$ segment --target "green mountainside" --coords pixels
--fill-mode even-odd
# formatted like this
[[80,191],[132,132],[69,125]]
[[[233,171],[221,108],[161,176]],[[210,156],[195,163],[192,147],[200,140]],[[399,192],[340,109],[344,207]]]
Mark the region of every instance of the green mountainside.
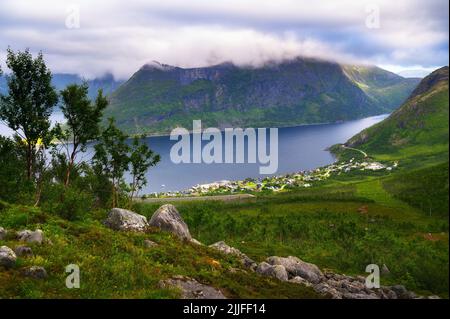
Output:
[[398,158],[441,153],[448,154],[449,129],[449,110],[448,67],[442,67],[423,79],[404,104],[383,121],[359,133],[347,142],[347,146],[360,148],[370,154],[375,154]]
[[130,133],[143,133],[168,132],[176,126],[191,127],[193,119],[201,119],[206,125],[219,127],[240,126],[286,126],[313,123],[344,121],[393,111],[409,95],[419,80],[404,78],[376,67],[350,66],[314,59],[299,58],[278,63],[269,63],[260,67],[239,67],[230,63],[226,63],[209,67],[186,69],[155,63],[144,66],[111,95],[111,103],[106,112],[105,117],[115,117],[119,126]]

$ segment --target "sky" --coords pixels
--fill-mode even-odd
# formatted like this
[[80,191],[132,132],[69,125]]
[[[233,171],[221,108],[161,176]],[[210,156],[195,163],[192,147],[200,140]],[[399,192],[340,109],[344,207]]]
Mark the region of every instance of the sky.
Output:
[[155,60],[167,64],[183,67],[200,67],[226,62],[232,62],[239,65],[260,65],[270,60],[280,60],[302,56],[313,57],[345,63],[373,64],[406,76],[423,76],[442,65],[449,65],[449,0],[441,0],[258,0],[166,0],[162,1],[144,0],[39,0],[0,0],[0,66],[5,70],[6,49],[21,50],[28,48],[34,53],[42,50],[47,63],[54,73],[75,73],[90,79],[110,72],[118,79],[127,79],[143,65]]

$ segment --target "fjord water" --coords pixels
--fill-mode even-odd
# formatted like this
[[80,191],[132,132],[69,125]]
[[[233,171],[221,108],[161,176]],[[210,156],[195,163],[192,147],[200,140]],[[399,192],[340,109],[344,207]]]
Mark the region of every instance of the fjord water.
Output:
[[[274,175],[289,173],[312,169],[332,163],[336,160],[326,148],[337,143],[342,143],[360,131],[382,120],[388,116],[385,114],[352,121],[332,124],[323,124],[281,128],[277,131],[279,136],[278,143],[279,161],[278,170]],[[186,163],[174,164],[170,159],[170,148],[177,142],[170,140],[168,136],[147,138],[148,145],[156,152],[161,155],[161,162],[155,167],[150,169],[148,173],[149,182],[142,193],[183,190],[195,185],[224,180],[242,180],[248,177],[256,178],[268,176],[259,174],[260,163],[250,164],[224,164]]]
[[[352,121],[330,124],[307,125],[294,127],[282,128],[278,129],[278,171],[273,175],[278,175],[312,169],[333,163],[335,159],[326,149],[333,144],[342,143],[365,128],[377,123],[386,118],[387,114]],[[260,163],[248,164],[224,164],[187,163],[175,164],[170,160],[170,149],[177,141],[170,140],[169,136],[147,137],[145,142],[157,153],[161,155],[161,162],[155,167],[151,168],[148,172],[148,184],[141,193],[177,191],[183,190],[195,185],[224,180],[242,180],[248,177],[256,178],[268,176],[259,174]],[[93,148],[89,147],[85,154],[81,156],[83,160],[89,160],[93,153]],[[0,134],[8,136],[11,132],[4,125],[0,123]],[[56,113],[52,115],[52,121],[62,121],[61,113]],[[204,140],[203,145],[209,142]]]

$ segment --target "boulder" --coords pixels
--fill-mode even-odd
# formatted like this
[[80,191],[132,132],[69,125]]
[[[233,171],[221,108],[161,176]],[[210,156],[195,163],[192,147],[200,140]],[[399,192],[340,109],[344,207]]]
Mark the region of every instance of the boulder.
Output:
[[195,280],[188,277],[179,276],[175,276],[169,279],[163,280],[159,282],[160,287],[165,289],[170,288],[175,288],[181,290],[181,299],[226,299],[226,298],[221,291],[213,287],[206,285],[200,283]]
[[42,244],[44,240],[44,233],[40,229],[33,231],[29,230],[25,230],[17,232],[17,238],[21,241],[23,241],[29,243],[35,243]]
[[7,233],[6,229],[5,229],[2,227],[0,227],[0,240],[4,240],[2,239],[6,238]]
[[145,231],[148,225],[146,217],[125,209],[117,208],[113,208],[109,213],[107,219],[103,222],[106,226],[114,230],[123,231],[130,231],[141,232]]
[[292,283],[304,285],[308,287],[312,286],[312,284],[301,277],[299,276],[297,276],[293,278],[288,281]]
[[396,294],[399,299],[409,299],[409,294],[405,286],[401,285],[395,285],[389,288]]
[[201,242],[194,238],[193,237],[190,241],[192,244],[202,246],[203,244]]
[[30,277],[36,279],[44,279],[48,276],[46,271],[45,268],[38,266],[30,266],[32,267],[25,268],[22,272],[23,275],[27,277]]
[[261,262],[258,266],[257,265],[256,272],[265,276],[268,276],[276,278],[282,281],[288,281],[288,275],[286,270],[284,266],[278,265],[271,265],[265,262]]
[[1,246],[0,249],[0,266],[2,266],[6,268],[9,268],[15,265],[16,261],[17,258],[15,253],[9,247],[5,246]]
[[166,204],[162,206],[154,213],[149,222],[149,225],[155,227],[159,228],[162,230],[167,231],[175,235],[181,239],[191,241],[192,238],[189,231],[188,227],[177,210],[172,204]]
[[284,266],[288,273],[290,277],[294,277],[298,276],[303,278],[308,281],[314,284],[319,283],[324,277],[321,271],[316,265],[302,261],[299,258],[290,256],[286,258],[273,256],[266,259],[269,264],[274,265],[280,265]]
[[313,288],[316,292],[324,295],[328,295],[333,299],[342,299],[342,294],[335,288],[330,286],[329,284],[323,282],[313,286]]
[[33,252],[31,248],[27,246],[17,246],[14,251],[15,251],[15,254],[20,257],[31,257],[33,256]]
[[239,250],[226,244],[224,241],[221,241],[208,246],[215,249],[225,254],[238,256],[244,266],[252,270],[255,270],[257,266],[257,263],[251,259],[246,255]]

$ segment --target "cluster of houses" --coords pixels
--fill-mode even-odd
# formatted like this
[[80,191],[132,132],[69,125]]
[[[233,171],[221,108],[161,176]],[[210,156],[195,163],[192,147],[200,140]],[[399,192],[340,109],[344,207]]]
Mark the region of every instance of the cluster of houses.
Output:
[[367,160],[359,161],[352,159],[346,162],[339,162],[320,168],[314,170],[302,171],[296,173],[276,176],[271,176],[260,179],[256,179],[248,178],[242,181],[230,181],[226,180],[205,184],[198,184],[186,190],[178,192],[163,193],[155,194],[158,197],[172,197],[187,196],[214,195],[236,193],[246,193],[268,191],[277,192],[290,189],[299,188],[307,188],[312,186],[317,182],[325,180],[334,175],[336,176],[354,171],[383,171],[390,172],[398,166],[398,162],[394,162],[389,165],[374,161]]

